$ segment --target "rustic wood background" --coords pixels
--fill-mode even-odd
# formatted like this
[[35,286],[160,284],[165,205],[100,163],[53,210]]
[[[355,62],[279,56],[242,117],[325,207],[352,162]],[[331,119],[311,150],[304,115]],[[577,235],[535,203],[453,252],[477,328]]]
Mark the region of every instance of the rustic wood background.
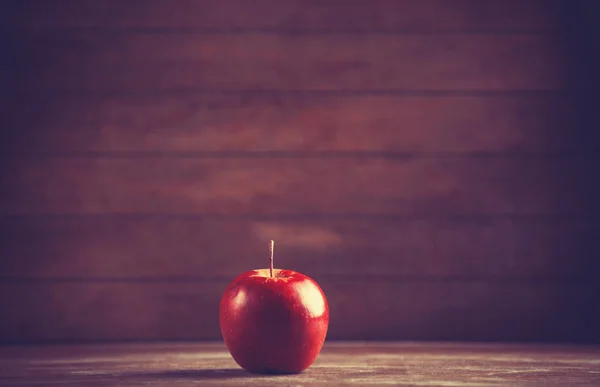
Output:
[[598,143],[595,95],[598,61],[590,52],[593,34],[582,17],[591,13],[565,1],[491,0],[21,0],[2,3],[2,172],[1,179],[0,342],[31,342],[101,340],[219,339],[217,308],[224,286],[239,272],[267,265],[267,239],[276,239],[276,265],[314,276],[326,291],[332,309],[329,339],[494,340],[600,341],[597,182],[594,161]]

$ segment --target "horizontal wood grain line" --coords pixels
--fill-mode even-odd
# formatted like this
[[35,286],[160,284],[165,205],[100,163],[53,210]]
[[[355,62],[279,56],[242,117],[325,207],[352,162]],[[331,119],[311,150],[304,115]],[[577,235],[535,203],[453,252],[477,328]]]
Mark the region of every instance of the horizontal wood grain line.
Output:
[[204,96],[280,96],[321,97],[353,98],[368,96],[389,96],[405,98],[420,97],[524,97],[572,97],[577,96],[574,88],[541,88],[489,89],[429,89],[423,88],[381,89],[284,89],[262,88],[233,88],[179,87],[147,88],[143,87],[131,88],[100,87],[92,89],[80,88],[63,88],[59,87],[39,87],[27,89],[11,90],[15,97],[35,100],[36,97],[46,98],[51,97],[124,97]]
[[219,93],[191,95],[114,96],[33,96],[16,103],[7,116],[11,123],[5,131],[8,156],[73,157],[381,157],[527,157],[533,155],[547,157],[564,157],[583,152],[587,142],[577,123],[577,105],[573,97],[555,95],[433,96],[358,95],[343,98],[326,94],[247,94]]
[[413,28],[375,28],[368,30],[349,28],[335,29],[331,28],[311,29],[273,28],[222,28],[182,27],[125,27],[103,26],[8,26],[4,24],[5,28],[14,33],[21,33],[32,35],[44,33],[49,34],[64,34],[89,33],[110,35],[125,34],[207,35],[264,35],[297,36],[346,35],[350,36],[375,35],[389,35],[394,36],[417,35],[518,35],[561,36],[565,33],[559,26],[546,29],[537,29],[529,27],[488,29],[484,28],[455,30],[451,29],[429,29],[417,26]]
[[6,213],[0,214],[0,220],[5,221],[34,219],[95,219],[138,220],[169,220],[200,221],[208,220],[229,221],[239,221],[237,220],[292,222],[334,220],[355,220],[409,222],[422,220],[427,221],[439,221],[459,223],[476,223],[482,221],[491,221],[501,219],[511,221],[561,221],[584,220],[592,222],[600,222],[600,217],[590,213],[555,213],[551,212],[545,213],[484,212],[480,213],[471,212],[455,213],[413,212],[388,212],[384,213],[374,212],[333,212],[321,211],[317,212],[239,213],[225,213],[213,212],[191,213],[145,212],[127,212],[105,212],[85,213],[69,212],[23,213]]
[[528,30],[545,31],[556,29],[560,22],[561,2],[553,0],[540,1],[498,0],[395,0],[378,0],[343,2],[327,0],[320,1],[256,0],[250,3],[243,0],[185,0],[171,1],[159,0],[129,1],[108,0],[100,2],[87,0],[45,0],[41,1],[22,0],[9,3],[0,21],[7,26],[22,26],[31,28],[60,27],[149,28],[172,28],[294,30],[316,31],[323,30],[341,31],[350,29],[366,32],[381,30],[399,30],[464,31]]
[[226,214],[329,213],[423,213],[443,215],[501,213],[586,214],[593,209],[590,190],[595,181],[588,176],[594,166],[584,158],[569,159],[511,158],[481,158],[476,161],[466,158],[428,159],[217,159],[117,159],[63,158],[33,159],[24,161],[10,160],[0,180],[0,212],[7,214],[65,213],[179,213],[183,214],[222,213]]
[[267,240],[276,240],[276,267],[284,267],[317,277],[342,278],[346,276],[368,278],[478,278],[491,280],[495,278],[583,279],[599,271],[600,263],[595,258],[600,247],[596,237],[600,222],[575,219],[481,219],[469,222],[459,222],[437,219],[408,221],[351,219],[290,221],[268,220],[240,220],[95,217],[54,217],[0,218],[1,249],[0,272],[3,278],[149,278],[184,278],[213,280],[219,278],[230,278],[244,271],[266,266]]
[[487,151],[412,152],[408,151],[393,152],[381,151],[98,151],[94,150],[84,151],[60,151],[54,152],[13,149],[0,154],[0,158],[14,159],[20,157],[25,160],[40,159],[186,159],[314,159],[403,159],[407,160],[418,159],[520,159],[547,160],[586,160],[592,162],[600,158],[596,148],[583,148],[579,150],[555,151]]
[[[597,276],[592,274],[577,276],[488,276],[444,276],[428,275],[416,276],[412,275],[368,274],[338,275],[320,274],[318,277],[320,281],[324,280],[331,283],[342,282],[369,283],[375,281],[413,283],[460,283],[471,284],[475,283],[490,284],[581,284],[587,283],[594,285],[597,281]],[[171,277],[133,277],[129,276],[113,277],[32,277],[0,275],[0,283],[9,284],[22,284],[26,283],[39,284],[51,284],[80,283],[84,284],[105,283],[133,284],[144,283],[164,283],[218,283],[224,286],[235,278],[235,274],[228,276],[205,276],[195,277],[191,276]]]
[[[550,284],[414,283],[373,282],[366,286],[359,286],[354,282],[331,282],[318,280],[326,295],[331,311],[328,339],[391,340],[451,339],[460,340],[533,340],[550,341],[598,339],[597,331],[590,330],[600,322],[594,309],[598,288],[593,284]],[[53,284],[0,284],[0,307],[3,317],[0,321],[0,341],[5,342],[76,340],[195,339],[219,339],[218,306],[225,284],[199,283],[163,284],[75,283]]]
[[476,89],[509,90],[520,89],[560,89],[569,85],[563,48],[556,37],[532,35],[437,35],[401,36],[379,35],[349,36],[326,35],[322,36],[224,35],[164,35],[124,34],[118,38],[101,34],[81,33],[65,36],[45,35],[20,42],[7,51],[14,60],[13,66],[19,75],[12,78],[10,84],[27,89],[48,88],[102,89],[107,88],[170,88],[187,87],[226,88],[307,89],[331,90],[342,89]]
[[584,213],[514,213],[506,212],[464,213],[448,214],[416,212],[396,213],[368,213],[362,212],[334,213],[322,211],[316,212],[288,213],[284,212],[268,214],[262,213],[222,213],[206,212],[202,213],[130,212],[114,212],[82,213],[52,212],[33,214],[0,214],[0,221],[11,221],[43,219],[100,219],[131,220],[200,221],[208,220],[231,221],[241,220],[291,222],[306,221],[341,220],[356,220],[381,221],[392,220],[396,222],[433,221],[453,222],[458,224],[463,223],[474,223],[482,221],[490,221],[502,219],[512,221],[562,221],[583,220],[594,223],[600,221],[600,215],[588,212]]

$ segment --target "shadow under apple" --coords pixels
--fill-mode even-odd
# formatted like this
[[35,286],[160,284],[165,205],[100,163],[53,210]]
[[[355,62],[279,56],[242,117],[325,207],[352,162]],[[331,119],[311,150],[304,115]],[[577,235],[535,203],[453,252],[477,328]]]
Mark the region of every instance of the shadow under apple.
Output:
[[128,380],[137,379],[145,379],[149,378],[154,379],[191,379],[195,380],[218,379],[247,378],[253,377],[254,375],[242,369],[229,368],[227,369],[188,369],[170,370],[124,373],[119,375],[119,378]]

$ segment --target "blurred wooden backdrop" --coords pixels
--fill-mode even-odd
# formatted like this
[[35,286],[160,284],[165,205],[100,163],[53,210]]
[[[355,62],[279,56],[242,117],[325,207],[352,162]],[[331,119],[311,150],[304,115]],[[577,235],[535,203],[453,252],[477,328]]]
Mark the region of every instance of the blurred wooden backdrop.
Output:
[[577,56],[587,51],[583,22],[562,1],[498,0],[24,0],[7,2],[2,17],[2,157],[0,295],[0,342],[103,340],[219,339],[217,304],[227,282],[242,271],[267,266],[267,239],[276,239],[276,266],[301,271],[315,278],[325,290],[333,310],[329,339],[401,339],[598,341],[598,225],[593,151],[597,145],[592,116],[596,105],[585,104],[594,66]]

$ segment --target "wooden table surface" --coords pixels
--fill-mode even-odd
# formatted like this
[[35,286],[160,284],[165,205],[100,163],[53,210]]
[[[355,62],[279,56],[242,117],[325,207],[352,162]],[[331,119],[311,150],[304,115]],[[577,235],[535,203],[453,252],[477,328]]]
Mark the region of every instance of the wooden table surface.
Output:
[[45,346],[0,346],[0,386],[250,386],[456,386],[600,386],[600,347],[578,346],[485,344],[392,343],[327,342],[317,361],[306,371],[298,375],[276,376],[251,375],[240,369],[221,343],[116,344]]

